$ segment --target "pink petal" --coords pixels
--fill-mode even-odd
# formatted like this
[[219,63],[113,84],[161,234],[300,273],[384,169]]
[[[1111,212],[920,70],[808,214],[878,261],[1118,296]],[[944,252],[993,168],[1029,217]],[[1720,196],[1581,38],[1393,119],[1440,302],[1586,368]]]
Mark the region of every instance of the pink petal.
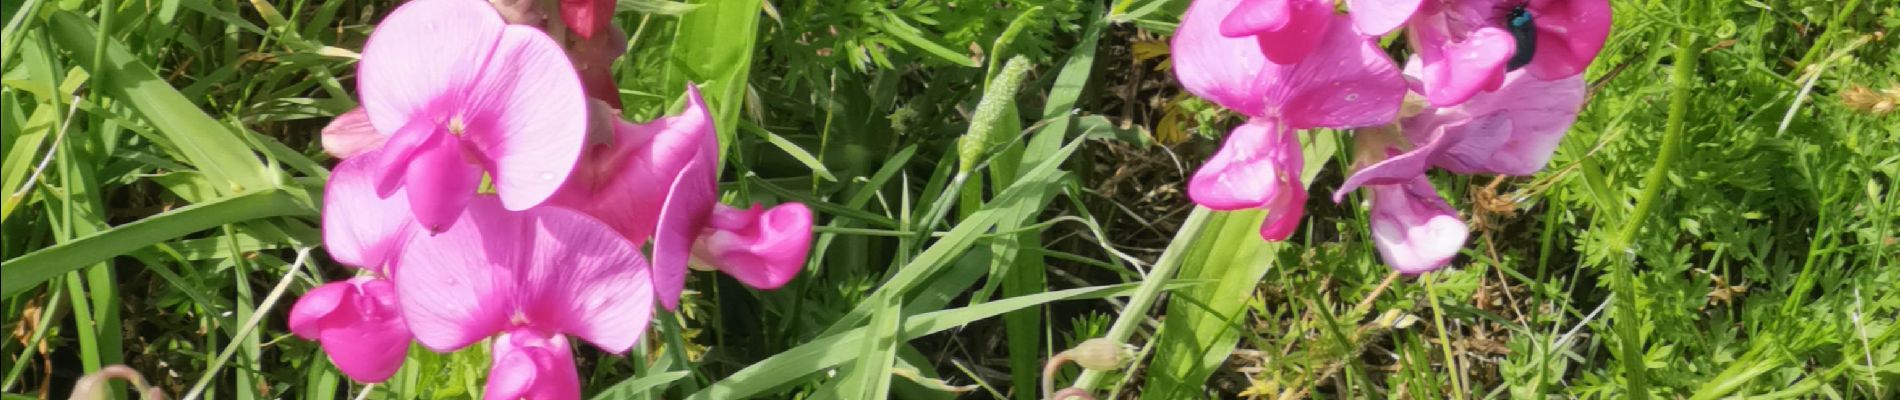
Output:
[[358,157],[347,159],[333,169],[324,190],[322,228],[325,247],[332,258],[342,264],[388,274],[393,256],[419,227],[411,214],[406,194],[399,191],[390,197],[380,199],[375,192],[372,168],[380,158],[375,150]]
[[566,338],[559,335],[549,335],[528,329],[514,329],[495,339],[492,349],[493,362],[483,398],[487,400],[577,400],[580,396],[580,382],[570,347]]
[[501,37],[504,23],[492,6],[481,0],[415,0],[397,7],[373,31],[364,47],[358,69],[358,92],[371,121],[378,131],[394,134],[412,119],[432,120],[444,116],[444,108],[451,106],[441,99],[462,94],[469,84],[479,79],[481,66],[488,63],[491,51]]
[[1437,118],[1449,135],[1467,137],[1460,145],[1448,147],[1443,154],[1436,156],[1433,161],[1436,166],[1462,174],[1480,174],[1529,175],[1543,168],[1574,121],[1585,100],[1585,82],[1580,74],[1552,81],[1537,79],[1534,73],[1516,71],[1507,75],[1505,84],[1496,92],[1480,94],[1462,105],[1449,109],[1436,110]]
[[337,116],[321,130],[321,144],[326,153],[339,159],[347,159],[381,147],[387,137],[375,129],[363,108],[359,107]]
[[1232,130],[1222,148],[1196,172],[1189,182],[1189,196],[1196,203],[1212,209],[1224,211],[1264,207],[1280,194],[1276,183],[1292,173],[1280,160],[1289,148],[1297,152],[1298,148],[1292,132],[1268,119],[1256,118]]
[[1293,3],[1300,0],[1239,0],[1237,5],[1219,21],[1219,30],[1222,36],[1237,38],[1254,36],[1264,32],[1280,31],[1295,18],[1292,12]]
[[[1261,72],[1255,85],[1265,88],[1266,108],[1277,111],[1292,129],[1329,128],[1348,128],[1387,124],[1396,118],[1406,90],[1406,82],[1394,62],[1370,39],[1355,32],[1351,24],[1340,21],[1324,34],[1302,40],[1319,45],[1317,51],[1300,63],[1288,65],[1269,64]],[[1348,17],[1334,15],[1327,18],[1343,19]]]
[[583,39],[593,38],[596,33],[610,26],[612,14],[616,5],[614,0],[560,0],[560,12],[568,28]]
[[380,382],[392,376],[401,365],[410,342],[411,337],[398,310],[395,291],[389,281],[367,277],[360,277],[342,282],[333,282],[312,290],[292,308],[291,326],[301,336],[317,340],[340,371],[355,380],[363,382]]
[[400,265],[394,277],[401,301],[401,309],[417,342],[437,352],[454,351],[502,331],[511,321],[518,295],[512,265],[528,258],[534,234],[526,216],[502,210],[498,200],[491,196],[480,196],[472,201],[459,221],[443,232],[432,236],[419,236],[410,241],[400,255]]
[[586,139],[588,120],[587,101],[573,66],[562,49],[543,33],[530,27],[510,25],[502,31],[492,57],[481,72],[481,80],[470,87],[465,106],[467,132],[465,137],[483,157],[503,204],[510,210],[519,211],[539,205],[552,195],[568,178],[578,160]]
[[1375,246],[1387,264],[1402,273],[1414,275],[1432,271],[1442,267],[1457,255],[1469,233],[1467,227],[1454,210],[1436,191],[1426,177],[1420,176],[1407,183],[1395,185],[1373,185],[1368,187],[1371,191],[1371,231]]
[[1357,163],[1365,165],[1351,172],[1332,197],[1335,202],[1342,202],[1347,194],[1363,185],[1388,185],[1403,184],[1424,175],[1432,165],[1432,161],[1449,147],[1465,141],[1463,136],[1449,134],[1445,127],[1435,123],[1431,115],[1427,114],[1410,118],[1402,124],[1403,134],[1385,128],[1363,129],[1354,133]]
[[716,203],[716,172],[711,166],[713,161],[709,158],[694,158],[678,174],[671,183],[665,205],[661,211],[653,238],[654,288],[661,303],[669,310],[676,309],[682,291],[693,246],[693,239],[698,236]]
[[1278,30],[1256,32],[1255,39],[1260,50],[1271,63],[1290,64],[1299,63],[1321,45],[1320,36],[1325,33],[1335,20],[1333,0],[1284,0],[1289,2],[1286,12],[1290,14],[1290,20]]
[[1197,0],[1189,6],[1171,42],[1172,64],[1175,75],[1183,88],[1198,96],[1240,113],[1252,116],[1264,115],[1264,91],[1254,85],[1256,76],[1268,62],[1254,38],[1233,38],[1222,35],[1219,27],[1238,4],[1239,0]]
[[1418,10],[1423,0],[1346,0],[1350,10],[1350,16],[1357,30],[1371,36],[1381,36],[1391,32],[1406,23]]
[[1532,13],[1537,29],[1537,42],[1531,63],[1525,66],[1537,78],[1545,80],[1556,80],[1581,74],[1594,59],[1606,42],[1612,23],[1612,14],[1609,0],[1533,0],[1526,8]]
[[471,199],[475,197],[481,182],[481,169],[475,165],[469,164],[460,147],[452,144],[453,139],[445,135],[437,135],[438,144],[425,145],[410,162],[405,175],[404,184],[410,208],[417,223],[422,227],[432,232],[439,232],[449,228],[456,220]]
[[397,130],[378,153],[374,166],[368,168],[372,169],[374,187],[378,196],[389,197],[403,185],[409,167],[414,158],[427,147],[438,146],[443,142],[454,143],[454,139],[441,140],[436,138],[445,135],[434,123],[425,119],[414,119]]
[[1414,18],[1409,37],[1416,53],[1423,62],[1423,69],[1420,78],[1427,98],[1433,106],[1446,107],[1462,103],[1481,91],[1495,89],[1501,84],[1507,63],[1514,51],[1514,40],[1506,30],[1493,26],[1476,27],[1469,31],[1453,31],[1463,27],[1451,20],[1452,12]]
[[693,255],[754,289],[768,290],[777,289],[796,277],[805,264],[812,234],[812,214],[808,208],[798,203],[785,203],[765,211],[757,204],[749,209],[737,209],[718,204],[708,222],[710,228],[700,236]]
[[648,326],[654,298],[649,268],[636,246],[596,220],[567,209],[548,207],[513,213],[526,220],[532,236],[512,245],[516,247],[531,246],[531,253],[512,266],[518,298],[517,314],[528,326],[576,336],[612,353],[623,353],[639,340]]
[[1260,229],[1260,233],[1263,239],[1270,241],[1283,241],[1293,234],[1304,212],[1304,205],[1307,198],[1307,193],[1303,184],[1298,181],[1293,181],[1283,181],[1279,190],[1283,195],[1277,197],[1267,206],[1268,214],[1265,218]]

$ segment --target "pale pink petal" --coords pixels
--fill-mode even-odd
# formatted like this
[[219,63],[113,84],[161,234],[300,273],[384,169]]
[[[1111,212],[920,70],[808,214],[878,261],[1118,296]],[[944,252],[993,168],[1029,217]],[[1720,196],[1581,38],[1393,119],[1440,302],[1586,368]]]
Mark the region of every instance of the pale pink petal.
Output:
[[1381,36],[1391,32],[1406,23],[1418,10],[1423,0],[1346,0],[1350,10],[1349,14],[1358,31],[1370,36]]
[[291,328],[300,336],[318,341],[337,368],[352,379],[363,382],[379,382],[387,379],[400,367],[410,342],[410,335],[398,310],[396,294],[389,281],[367,277],[360,277],[345,281],[326,284],[310,291],[293,308],[291,315]]
[[721,205],[715,208],[708,222],[709,229],[700,236],[694,249],[695,257],[751,287],[764,290],[777,289],[796,277],[805,264],[812,234],[812,214],[808,208],[798,203],[785,203],[767,210],[756,204],[749,209],[737,209]]
[[[479,189],[482,171],[478,166],[470,164],[459,146],[449,145],[426,145],[410,161],[404,181],[404,187],[410,207],[416,222],[427,231],[438,232],[450,228]],[[452,140],[445,135],[438,135],[439,142],[448,142]]]
[[1475,96],[1469,101],[1453,108],[1434,110],[1433,124],[1443,127],[1447,135],[1465,138],[1457,145],[1448,147],[1433,159],[1434,165],[1460,174],[1480,174],[1529,175],[1544,167],[1582,108],[1586,96],[1584,79],[1580,74],[1552,81],[1537,79],[1534,73],[1516,71],[1507,75],[1506,82],[1498,91]]
[[496,338],[492,347],[493,362],[483,398],[487,400],[577,400],[580,396],[580,382],[570,346],[566,338],[557,334],[551,335],[529,329],[514,329]]
[[[1267,109],[1276,110],[1291,129],[1330,128],[1348,128],[1387,124],[1396,118],[1406,90],[1406,83],[1396,65],[1372,40],[1355,32],[1351,24],[1341,21],[1323,35],[1317,35],[1306,40],[1319,44],[1319,50],[1300,63],[1288,65],[1269,64],[1261,72],[1255,85],[1266,88],[1264,93]],[[1326,18],[1342,19],[1346,16],[1333,15]]]
[[693,247],[693,239],[697,237],[717,202],[716,171],[710,166],[714,161],[708,158],[695,158],[689,162],[672,181],[653,236],[654,290],[660,301],[668,310],[676,310],[682,292]]
[[596,33],[609,27],[616,4],[615,0],[560,0],[559,8],[564,21],[571,31],[583,38],[593,38]]
[[415,0],[397,7],[372,32],[364,48],[358,67],[358,93],[372,123],[378,131],[394,135],[412,119],[430,120],[444,116],[452,105],[441,100],[462,94],[469,84],[479,79],[481,66],[488,63],[491,51],[501,37],[504,23],[492,6],[481,0]]
[[388,274],[393,256],[419,227],[411,214],[406,194],[400,191],[387,198],[378,198],[372,180],[375,176],[371,170],[379,159],[379,154],[373,151],[362,156],[345,160],[332,170],[323,194],[322,230],[325,247],[331,258],[342,264]]
[[1283,29],[1294,17],[1292,12],[1293,3],[1301,0],[1238,0],[1238,4],[1219,21],[1219,30],[1222,36],[1240,38]]
[[1371,233],[1375,246],[1387,264],[1402,273],[1414,275],[1432,271],[1442,267],[1457,255],[1469,233],[1467,227],[1454,210],[1436,191],[1426,177],[1420,176],[1407,183],[1394,185],[1369,185],[1371,208]]
[[1320,38],[1335,22],[1344,23],[1335,19],[1333,0],[1283,0],[1288,2],[1287,12],[1291,19],[1283,26],[1276,30],[1258,32],[1254,37],[1260,50],[1271,63],[1290,64],[1302,62],[1306,57],[1322,45]]
[[1537,38],[1535,52],[1530,63],[1525,66],[1535,77],[1545,80],[1555,80],[1581,74],[1597,55],[1604,45],[1612,25],[1611,7],[1608,0],[1531,0],[1527,8],[1533,15]]
[[339,159],[347,159],[381,147],[388,137],[375,129],[363,108],[359,107],[337,116],[321,130],[321,144],[326,153]]
[[508,246],[531,247],[531,253],[511,264],[518,296],[516,305],[517,325],[577,336],[610,353],[624,353],[641,337],[648,326],[654,298],[649,269],[636,246],[598,221],[577,212],[561,208],[545,207],[522,212],[509,213],[528,220],[531,236]]
[[1264,91],[1255,85],[1257,73],[1268,63],[1256,40],[1250,37],[1233,38],[1222,35],[1219,26],[1239,2],[1235,0],[1198,0],[1191,3],[1171,41],[1172,68],[1182,87],[1199,97],[1240,113],[1252,116],[1264,116]]
[[419,235],[410,241],[399,256],[401,268],[396,269],[394,278],[401,300],[401,310],[417,342],[435,351],[444,352],[454,351],[499,332],[510,323],[518,296],[514,265],[529,257],[535,234],[527,216],[503,210],[498,200],[491,196],[479,196],[470,202],[467,210],[451,228],[433,236]]
[[1211,209],[1225,211],[1265,207],[1281,194],[1279,182],[1298,172],[1282,162],[1288,152],[1299,154],[1299,148],[1292,132],[1268,119],[1257,118],[1233,129],[1221,149],[1198,170],[1188,184],[1188,196],[1196,203]]
[[509,210],[520,211],[539,205],[561,187],[573,170],[585,142],[588,122],[587,100],[573,66],[562,49],[543,33],[530,27],[510,25],[502,32],[492,57],[482,71],[481,80],[470,87],[464,106],[467,132],[463,138],[471,142],[483,158],[502,202]]
[[1514,40],[1506,30],[1493,26],[1476,27],[1467,32],[1453,31],[1460,28],[1458,22],[1450,19],[1457,14],[1447,12],[1415,18],[1408,36],[1417,55],[1423,63],[1420,79],[1424,88],[1424,94],[1433,106],[1447,107],[1464,102],[1481,91],[1496,89],[1502,82],[1507,63],[1514,51]]

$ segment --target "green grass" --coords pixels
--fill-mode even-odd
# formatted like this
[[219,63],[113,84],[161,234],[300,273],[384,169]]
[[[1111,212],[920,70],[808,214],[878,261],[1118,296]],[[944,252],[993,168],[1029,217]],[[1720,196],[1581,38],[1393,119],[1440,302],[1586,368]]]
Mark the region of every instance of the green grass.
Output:
[[[1451,269],[1393,281],[1370,244],[1359,194],[1338,205],[1314,195],[1300,231],[1285,244],[1266,244],[1253,234],[1262,214],[1192,210],[1181,183],[1234,120],[1180,94],[1159,60],[1136,61],[1132,49],[1171,32],[1187,0],[1053,1],[624,1],[616,22],[630,34],[629,54],[614,65],[629,119],[663,115],[690,81],[699,82],[716,112],[723,151],[722,188],[729,203],[805,201],[820,215],[808,272],[779,291],[755,292],[728,278],[696,273],[680,313],[663,315],[631,356],[578,351],[585,395],[595,398],[1039,398],[1042,361],[1091,337],[1110,337],[1138,348],[1130,369],[1086,372],[1068,366],[1054,380],[1118,398],[1693,398],[1893,398],[1900,395],[1900,112],[1876,112],[1846,93],[1900,87],[1900,6],[1889,0],[1752,0],[1618,1],[1612,39],[1588,73],[1592,97],[1548,169],[1525,179],[1434,175],[1435,184],[1474,224],[1472,239]],[[323,255],[316,216],[330,159],[318,146],[317,132],[330,117],[353,107],[355,51],[395,1],[0,0],[0,196],[1,391],[9,398],[63,398],[77,377],[107,365],[127,363],[171,396],[207,399],[454,399],[479,395],[488,356],[482,346],[443,356],[416,349],[395,379],[378,385],[355,384],[335,371],[317,346],[289,334],[283,316],[296,295],[350,273]],[[1310,190],[1329,194],[1349,164],[1346,131],[1307,132]],[[1181,144],[1147,135],[1182,130],[1200,133]]]

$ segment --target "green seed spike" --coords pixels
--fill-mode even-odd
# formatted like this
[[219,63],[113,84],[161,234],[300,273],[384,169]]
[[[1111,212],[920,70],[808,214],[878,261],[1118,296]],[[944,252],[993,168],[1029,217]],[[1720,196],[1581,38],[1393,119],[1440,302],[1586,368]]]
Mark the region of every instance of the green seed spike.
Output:
[[1008,109],[1015,106],[1015,96],[1030,66],[1029,62],[1021,56],[1011,58],[1001,72],[996,76],[982,96],[971,119],[970,125],[964,136],[958,139],[958,152],[960,163],[958,175],[966,175],[992,151],[999,149],[1010,140],[1014,139],[1016,132],[1005,132],[995,128]]

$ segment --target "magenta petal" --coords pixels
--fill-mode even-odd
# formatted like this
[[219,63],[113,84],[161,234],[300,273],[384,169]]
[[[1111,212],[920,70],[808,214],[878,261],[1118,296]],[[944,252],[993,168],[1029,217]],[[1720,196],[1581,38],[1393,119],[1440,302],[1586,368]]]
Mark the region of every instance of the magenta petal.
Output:
[[700,237],[694,250],[695,256],[752,288],[766,290],[778,289],[796,276],[805,264],[812,234],[812,214],[808,208],[798,203],[786,203],[764,211],[758,204],[749,209],[737,209],[721,205],[715,208],[708,224],[710,228]]
[[335,117],[321,130],[321,145],[327,154],[340,159],[347,159],[381,147],[387,137],[375,129],[363,108],[358,107]]
[[1373,185],[1368,187],[1371,191],[1371,233],[1375,246],[1387,264],[1402,273],[1414,275],[1435,270],[1444,266],[1458,253],[1469,233],[1466,225],[1457,215],[1456,211],[1437,193],[1427,178],[1420,176],[1407,183],[1395,185]]
[[512,265],[528,258],[534,234],[524,216],[502,210],[499,201],[487,195],[472,200],[462,218],[450,228],[434,236],[418,236],[405,246],[394,278],[401,300],[401,309],[417,342],[437,352],[454,351],[499,332],[510,323],[518,297]]
[[1257,45],[1261,51],[1270,62],[1281,64],[1291,64],[1300,62],[1322,45],[1320,38],[1335,21],[1333,0],[1287,0],[1290,20],[1278,30],[1258,32],[1255,37]]
[[367,277],[360,277],[345,281],[326,284],[307,293],[293,308],[291,315],[291,329],[300,336],[318,341],[334,364],[346,375],[360,382],[379,382],[391,377],[403,361],[411,337],[398,310],[395,291],[389,281]]
[[695,237],[699,234],[716,203],[715,171],[709,166],[711,160],[693,159],[675,178],[670,186],[666,203],[659,216],[653,239],[654,283],[656,294],[663,306],[670,310],[676,309],[682,292]]
[[483,398],[487,400],[577,400],[580,396],[580,382],[570,347],[566,338],[559,335],[549,335],[527,329],[514,329],[496,338],[492,348],[493,363]]
[[1530,63],[1524,67],[1533,75],[1542,80],[1556,80],[1581,74],[1594,59],[1605,44],[1612,25],[1611,7],[1608,0],[1533,0],[1527,7],[1534,15],[1537,28],[1536,50]]
[[1290,237],[1294,232],[1304,213],[1304,204],[1307,199],[1307,193],[1304,186],[1298,180],[1281,183],[1279,190],[1282,195],[1275,198],[1268,206],[1268,214],[1265,218],[1259,232],[1266,241],[1282,241]]
[[[1406,82],[1395,64],[1373,41],[1355,32],[1350,24],[1340,21],[1322,36],[1317,35],[1304,40],[1319,45],[1319,50],[1300,63],[1289,65],[1268,64],[1261,72],[1255,85],[1265,88],[1266,108],[1277,111],[1291,129],[1330,128],[1348,128],[1387,124],[1396,118],[1406,91]],[[1346,16],[1329,16],[1325,18],[1342,19]]]
[[1346,0],[1350,10],[1349,14],[1357,30],[1371,36],[1381,36],[1391,32],[1406,23],[1418,10],[1423,0]]
[[520,302],[516,306],[519,315],[528,325],[576,336],[612,353],[623,353],[638,341],[648,327],[654,298],[649,269],[637,247],[598,221],[576,212],[560,208],[538,208],[529,211],[512,213],[529,220],[528,230],[534,235],[511,245],[516,247],[531,246],[531,254],[513,267]]
[[1223,21],[1240,3],[1236,0],[1197,0],[1189,6],[1171,42],[1172,64],[1175,75],[1182,86],[1191,93],[1227,108],[1251,116],[1264,115],[1264,91],[1254,85],[1256,75],[1268,63],[1256,40],[1250,37],[1233,38],[1222,35],[1219,28]]
[[1237,38],[1249,37],[1263,33],[1282,30],[1294,17],[1292,12],[1293,3],[1303,0],[1239,0],[1237,5],[1219,21],[1219,31],[1222,36]]
[[470,83],[478,80],[481,66],[487,63],[505,25],[493,7],[483,0],[415,0],[397,7],[373,31],[364,47],[358,69],[358,93],[372,123],[379,131],[393,134],[414,119],[446,118],[444,98],[461,94]]
[[1507,75],[1505,84],[1496,92],[1480,94],[1464,104],[1448,109],[1433,110],[1436,115],[1429,124],[1442,126],[1448,136],[1464,137],[1461,143],[1447,148],[1433,159],[1434,165],[1460,174],[1480,174],[1529,175],[1543,168],[1576,118],[1586,97],[1585,84],[1580,74],[1553,81],[1542,80],[1525,71],[1516,71]]
[[1303,153],[1293,132],[1266,119],[1256,118],[1232,131],[1223,147],[1200,168],[1189,181],[1188,196],[1196,203],[1211,209],[1225,211],[1266,207],[1278,197],[1289,195],[1283,188],[1289,182],[1298,182],[1298,176],[1303,165]]
[[502,32],[491,59],[482,71],[482,79],[469,88],[465,140],[472,142],[485,161],[502,202],[509,210],[520,211],[539,205],[559,189],[573,171],[585,142],[588,125],[587,100],[573,66],[559,45],[539,31],[529,27],[510,25]]
[[1411,42],[1423,64],[1420,78],[1427,98],[1433,106],[1447,107],[1464,102],[1480,91],[1494,89],[1501,84],[1507,63],[1514,51],[1514,40],[1508,32],[1500,28],[1489,26],[1481,27],[1464,34],[1461,38],[1447,29],[1453,29],[1443,13],[1432,17],[1422,17],[1413,23]]
[[358,157],[345,160],[332,171],[324,192],[322,220],[322,230],[325,247],[333,259],[343,264],[387,274],[392,257],[419,227],[411,213],[406,194],[399,192],[387,198],[378,198],[372,180],[374,167],[380,155],[373,151]]
[[416,119],[398,129],[374,157],[374,165],[367,167],[372,171],[375,193],[380,197],[389,197],[402,186],[410,164],[417,154],[427,147],[442,141],[436,137],[443,135],[436,125],[424,119]]
[[452,144],[452,139],[442,134],[437,141],[447,143],[431,145],[421,151],[411,160],[404,181],[410,208],[417,223],[428,231],[439,232],[449,228],[476,194],[481,182],[481,170],[467,161],[459,147]]
[[616,5],[614,0],[560,0],[559,8],[564,21],[571,31],[584,39],[590,39],[602,30],[608,28]]

